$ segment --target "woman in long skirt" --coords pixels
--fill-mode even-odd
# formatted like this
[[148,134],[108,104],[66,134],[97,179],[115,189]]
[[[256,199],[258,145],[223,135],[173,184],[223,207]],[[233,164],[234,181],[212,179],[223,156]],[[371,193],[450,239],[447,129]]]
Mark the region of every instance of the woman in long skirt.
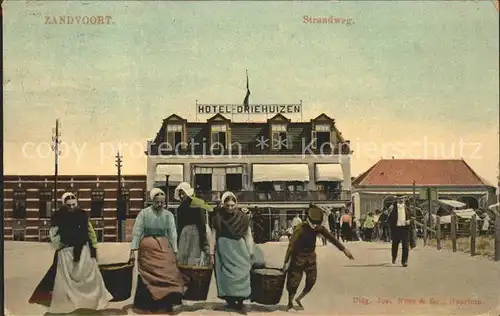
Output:
[[106,307],[113,298],[112,294],[107,290],[96,259],[96,252],[92,250],[93,248],[88,232],[88,224],[89,220],[84,210],[78,208],[74,208],[70,210],[60,213],[57,222],[58,226],[54,226],[51,235],[51,240],[57,251],[57,266],[49,312],[53,314],[70,313],[80,309],[98,310]]
[[218,297],[225,300],[230,308],[242,311],[244,307],[243,302],[251,297],[251,286],[250,271],[252,267],[252,260],[254,248],[254,244],[248,216],[237,207],[237,200],[234,194],[230,192],[223,193],[221,201],[223,206],[216,209],[212,221],[212,235],[214,239],[214,249],[215,273],[217,287]]
[[133,304],[135,312],[142,313],[168,313],[173,312],[173,306],[182,304],[182,296],[185,290],[184,285],[186,281],[181,275],[176,263],[177,245],[177,233],[173,214],[164,208],[165,200],[165,194],[162,190],[154,188],[150,193],[153,205],[144,209],[138,214],[134,226],[130,257],[131,262],[135,260],[135,252],[138,252],[138,272],[137,287]]
[[184,182],[177,187],[174,192],[174,197],[181,202],[178,209],[177,216],[177,227],[180,234],[178,245],[179,253],[177,258],[180,265],[195,266],[201,265],[205,266],[210,264],[209,260],[210,240],[210,229],[208,225],[208,213],[213,211],[213,208],[204,201],[194,196],[194,191],[188,183]]
[[[31,303],[35,303],[49,307],[52,297],[52,293],[57,270],[58,252],[55,250],[52,263],[50,267],[34,291],[28,302]],[[51,227],[50,232],[51,236],[55,236],[57,229],[63,221],[61,220],[67,212],[77,207],[77,197],[71,192],[67,192],[62,195],[61,201],[64,206],[51,216]],[[97,237],[90,221],[88,221],[88,235],[91,241],[91,252],[96,253],[97,243]]]
[[352,218],[349,211],[346,208],[344,211],[345,213],[341,216],[340,220],[341,232],[341,237],[343,242],[346,242],[351,240],[352,236],[352,231],[353,223]]

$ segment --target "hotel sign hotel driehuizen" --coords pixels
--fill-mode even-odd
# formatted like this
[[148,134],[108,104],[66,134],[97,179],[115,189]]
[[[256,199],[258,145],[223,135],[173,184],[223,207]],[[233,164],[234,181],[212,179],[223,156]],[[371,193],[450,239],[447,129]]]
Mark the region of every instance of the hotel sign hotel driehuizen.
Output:
[[239,114],[285,114],[302,113],[302,103],[298,104],[251,104],[247,105],[237,104],[222,104],[218,105],[212,104],[196,104],[196,108],[197,114],[232,114],[230,115]]

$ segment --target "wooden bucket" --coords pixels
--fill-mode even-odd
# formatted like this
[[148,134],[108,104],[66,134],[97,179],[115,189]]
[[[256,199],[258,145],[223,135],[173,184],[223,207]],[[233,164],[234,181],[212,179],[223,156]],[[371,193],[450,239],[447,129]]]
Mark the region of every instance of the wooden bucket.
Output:
[[106,264],[98,265],[103,278],[105,285],[108,290],[113,296],[112,302],[117,302],[124,301],[130,298],[132,289],[133,274],[134,262],[128,262],[124,263]]
[[182,274],[187,277],[189,281],[186,285],[187,289],[183,297],[184,300],[193,301],[203,301],[207,300],[209,290],[212,276],[213,266],[191,266],[179,265],[178,267],[181,273]]
[[252,302],[256,302],[260,304],[267,305],[275,305],[279,304],[283,292],[286,275],[281,269],[275,268],[265,268],[263,269],[255,269],[251,271]]

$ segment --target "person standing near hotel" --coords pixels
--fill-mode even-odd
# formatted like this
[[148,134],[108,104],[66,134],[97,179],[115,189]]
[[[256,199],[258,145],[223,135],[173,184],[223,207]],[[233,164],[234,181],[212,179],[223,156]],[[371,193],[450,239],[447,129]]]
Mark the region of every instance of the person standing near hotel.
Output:
[[177,229],[180,234],[178,244],[179,252],[177,258],[179,265],[196,266],[200,265],[205,266],[210,265],[210,229],[208,223],[209,213],[213,212],[213,208],[204,201],[194,196],[194,191],[186,181],[177,186],[174,192],[174,199],[181,201],[178,208],[177,217]]
[[389,213],[387,209],[384,209],[379,219],[379,224],[381,228],[381,237],[384,243],[385,242],[389,242],[390,240],[390,231],[388,223],[388,219]]
[[372,241],[373,239],[373,234],[375,227],[374,217],[372,212],[369,212],[366,217],[364,221],[363,227],[364,231],[365,241]]
[[182,299],[187,281],[181,274],[176,264],[177,244],[177,234],[174,215],[164,207],[165,201],[165,194],[161,189],[153,188],[150,193],[152,205],[140,211],[134,223],[130,255],[130,261],[135,261],[135,252],[138,252],[138,272],[137,285],[133,305],[134,311],[139,314],[162,312],[173,312],[173,305],[182,305]]
[[481,235],[488,235],[488,233],[490,218],[489,216],[486,212],[483,218],[483,223],[481,227]]
[[372,240],[375,241],[379,241],[381,238],[382,231],[381,230],[381,222],[380,224],[381,211],[378,209],[376,209],[373,217],[374,225],[374,230],[372,236]]
[[399,244],[402,243],[402,260],[401,262],[404,267],[408,267],[409,247],[410,232],[411,220],[412,220],[411,213],[407,205],[406,205],[404,197],[398,197],[394,203],[390,214],[388,220],[391,228],[392,238],[392,262],[394,265],[397,259]]
[[293,234],[293,230],[301,224],[302,224],[302,219],[301,219],[299,214],[297,213],[293,219],[292,222],[291,227],[292,225],[292,232]]
[[341,216],[341,212],[337,210],[334,215],[334,223],[335,237],[338,239],[342,238],[341,237],[341,227],[340,222]]
[[351,240],[352,230],[353,225],[352,218],[348,209],[344,207],[344,213],[341,217],[340,219],[341,237],[343,242],[346,242]]

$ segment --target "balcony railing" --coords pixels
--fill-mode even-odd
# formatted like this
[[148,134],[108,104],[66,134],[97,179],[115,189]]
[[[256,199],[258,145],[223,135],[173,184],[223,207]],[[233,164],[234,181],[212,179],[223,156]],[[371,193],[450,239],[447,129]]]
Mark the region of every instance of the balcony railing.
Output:
[[223,146],[211,146],[209,143],[205,144],[195,143],[197,144],[186,144],[182,147],[181,143],[177,146],[166,143],[160,144],[149,144],[147,155],[167,155],[165,156],[179,155],[183,156],[186,155],[208,156],[213,155],[230,155],[234,156],[243,155],[284,154],[321,155],[338,155],[342,154],[346,155],[351,153],[351,149],[349,143],[341,144],[340,143],[333,146],[329,144],[322,145],[318,144],[317,148],[312,148],[309,143],[300,141],[290,142],[287,147],[274,148],[270,140],[266,143],[253,142],[241,144],[234,142],[229,145]]
[[[329,201],[350,201],[350,191],[343,191],[334,191],[330,192],[318,191],[273,191],[269,192],[247,191],[233,191],[239,202],[283,202],[287,201],[294,202],[309,202],[320,201],[324,202]],[[224,191],[196,191],[194,195],[208,202],[214,202],[219,201]]]

